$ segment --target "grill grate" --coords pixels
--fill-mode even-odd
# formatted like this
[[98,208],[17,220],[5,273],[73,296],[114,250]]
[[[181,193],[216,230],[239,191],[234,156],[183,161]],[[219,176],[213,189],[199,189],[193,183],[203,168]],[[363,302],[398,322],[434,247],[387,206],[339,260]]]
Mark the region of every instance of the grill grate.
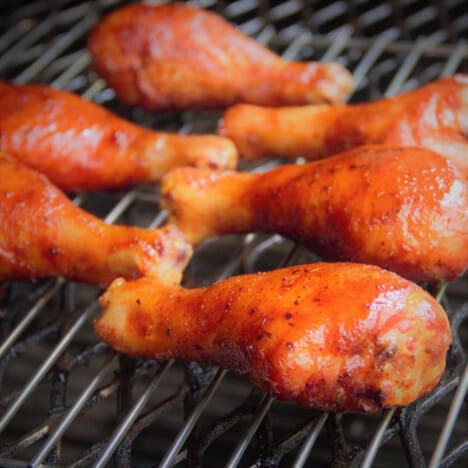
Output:
[[[300,409],[292,403],[277,402],[225,372],[196,364],[164,363],[119,356],[95,338],[90,321],[98,313],[96,288],[59,279],[36,283],[16,282],[2,285],[0,299],[0,433],[0,465],[5,466],[105,466],[112,457],[116,466],[184,465],[189,466],[382,466],[466,466],[468,448],[466,412],[457,414],[465,397],[467,384],[466,357],[468,302],[468,278],[450,284],[441,300],[450,317],[455,341],[449,351],[447,371],[435,392],[404,409],[375,416],[343,414],[333,415]],[[420,86],[438,77],[468,71],[468,14],[464,0],[436,1],[401,0],[397,2],[359,1],[352,2],[239,0],[234,2],[201,0],[191,3],[220,12],[247,33],[290,59],[339,60],[352,71],[358,87],[352,100],[376,99]],[[153,115],[140,109],[127,109],[116,101],[113,93],[92,69],[85,47],[87,31],[104,12],[124,2],[117,0],[78,2],[74,0],[9,1],[0,6],[0,77],[22,83],[34,80],[79,93],[144,126],[186,133],[213,132],[218,113],[210,112]],[[212,239],[198,249],[185,277],[186,286],[202,286],[237,273],[269,269],[283,265],[314,261],[313,255],[279,236],[249,235]],[[155,227],[165,222],[165,212],[157,212],[158,189],[143,185],[127,192],[92,193],[76,197],[75,202],[109,222]],[[278,162],[271,161],[242,166],[247,170],[263,170]]]

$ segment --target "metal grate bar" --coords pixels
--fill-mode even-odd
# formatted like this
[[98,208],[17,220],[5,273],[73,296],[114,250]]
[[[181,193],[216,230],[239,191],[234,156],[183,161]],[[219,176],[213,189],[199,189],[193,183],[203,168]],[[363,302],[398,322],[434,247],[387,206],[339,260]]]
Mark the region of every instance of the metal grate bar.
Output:
[[[38,0],[40,1],[35,1],[22,7],[15,9],[12,15],[12,19],[19,20],[43,13],[49,12],[51,8],[51,4],[50,0]],[[54,0],[54,7],[59,7],[63,8],[67,3],[71,3],[73,0]]]
[[274,38],[275,34],[275,29],[271,26],[269,25],[265,27],[255,36],[256,41],[266,46],[267,46],[270,41]]
[[422,54],[424,49],[430,45],[430,41],[425,39],[424,39],[417,42],[398,70],[394,77],[385,94],[386,97],[392,96],[396,94],[402,88],[404,83],[415,66],[419,60]]
[[148,229],[154,229],[161,225],[162,223],[166,221],[168,214],[166,210],[161,210],[156,216],[152,222],[148,227]]
[[98,308],[98,302],[94,300],[87,308],[72,325],[72,326],[48,356],[41,366],[36,372],[30,380],[23,388],[20,394],[12,404],[7,409],[0,420],[0,433],[4,430],[11,420],[19,410],[23,404],[39,383],[45,376],[54,363],[64,351],[78,331]]
[[196,423],[201,416],[203,411],[209,402],[226,374],[227,371],[223,369],[219,369],[208,385],[197,404],[193,409],[185,424],[174,440],[170,448],[166,453],[159,467],[162,468],[169,468],[180,450],[190,434]]
[[98,93],[104,89],[106,85],[105,81],[101,79],[97,79],[81,96],[81,97],[88,100],[92,100],[95,96]]
[[153,378],[136,403],[114,432],[99,459],[94,466],[97,468],[103,468],[112,455],[127,432],[140,413],[144,408],[150,397],[154,391],[159,385],[167,372],[172,365],[174,361],[170,360],[160,366]]
[[454,48],[453,52],[450,56],[440,74],[441,77],[449,76],[455,73],[464,57],[468,56],[468,52],[466,44],[460,43]]
[[90,64],[91,60],[90,54],[85,51],[80,56],[72,65],[63,71],[55,80],[51,82],[51,86],[57,88],[63,89],[69,81],[81,72]]
[[309,31],[304,31],[295,38],[288,46],[282,55],[284,59],[288,60],[292,60],[296,59],[299,54],[301,50],[305,45],[309,44],[313,41],[313,37]]
[[332,43],[330,47],[326,52],[320,59],[321,62],[328,62],[336,60],[337,56],[342,52],[347,45],[350,37],[351,29],[349,28],[344,28],[336,37]]
[[27,21],[26,24],[17,24],[1,35],[0,40],[0,52],[2,52],[13,43],[16,39],[22,35],[26,31],[22,31],[23,27],[25,29],[30,26]]
[[243,455],[268,411],[274,400],[270,395],[265,395],[260,404],[246,432],[242,438],[240,442],[231,456],[231,457],[226,465],[227,468],[233,468],[237,467],[241,460]]
[[457,417],[465,398],[468,388],[468,364],[465,368],[461,381],[459,384],[454,397],[452,401],[448,415],[430,462],[429,468],[436,468],[439,466],[447,446],[455,424]]
[[281,19],[287,16],[298,13],[302,9],[302,5],[300,1],[296,0],[288,0],[283,2],[276,6],[271,7],[269,13],[271,19],[276,20]]
[[406,58],[403,63],[398,70],[384,95],[388,97],[395,95],[402,87],[405,81],[420,58],[421,57],[423,48],[426,44],[426,40],[420,40],[414,47],[410,53]]
[[329,414],[324,412],[316,418],[314,423],[309,434],[303,444],[294,462],[293,468],[301,468],[304,466],[317,439],[323,426],[327,419]]
[[36,27],[27,34],[6,52],[0,59],[0,70],[6,67],[21,51],[25,49],[46,34],[51,31],[56,21],[56,14],[51,14],[45,19]]
[[326,23],[335,18],[342,15],[346,14],[348,6],[347,6],[346,2],[342,1],[337,1],[339,2],[334,2],[327,6],[326,6],[319,10],[315,11],[311,20],[315,23],[320,25]]
[[36,317],[37,315],[55,294],[64,284],[64,278],[59,278],[59,279],[51,281],[47,289],[43,294],[30,309],[28,312],[11,332],[0,347],[0,358],[2,358],[9,349],[17,340],[28,326]]
[[137,190],[139,189],[135,188],[126,193],[113,208],[108,214],[105,218],[105,222],[110,224],[114,223],[117,219],[136,198]]
[[49,49],[21,73],[16,78],[14,81],[19,84],[23,84],[29,81],[41,71],[61,53],[80,37],[96,22],[98,17],[94,14],[86,16],[64,35]]
[[46,457],[56,443],[77,416],[99,384],[110,371],[115,363],[117,355],[114,351],[109,356],[99,372],[95,376],[62,419],[54,431],[50,435],[30,464],[31,468],[36,467],[43,462]]
[[379,426],[377,431],[374,436],[366,451],[364,459],[362,463],[361,468],[371,468],[375,457],[380,447],[384,437],[385,431],[387,428],[396,409],[392,408],[385,411],[381,422]]
[[238,0],[240,1],[229,2],[224,11],[225,15],[232,18],[238,16],[245,14],[252,11],[253,9],[257,7],[256,2],[252,2],[251,0]]
[[390,5],[386,4],[381,4],[362,14],[359,19],[361,24],[365,26],[375,23],[390,15],[391,13],[391,9]]
[[369,71],[381,55],[384,50],[390,41],[394,39],[390,34],[384,33],[378,37],[371,47],[366,53],[356,68],[353,73],[353,79],[355,83],[357,88],[364,85],[364,78]]

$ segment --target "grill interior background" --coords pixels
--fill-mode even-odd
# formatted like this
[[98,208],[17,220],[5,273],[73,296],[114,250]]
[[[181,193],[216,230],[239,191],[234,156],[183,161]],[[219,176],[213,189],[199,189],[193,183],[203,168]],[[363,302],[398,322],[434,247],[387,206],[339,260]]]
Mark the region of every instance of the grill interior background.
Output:
[[[85,466],[110,463],[120,466],[153,466],[157,465],[214,466],[333,466],[424,466],[443,449],[441,466],[466,466],[468,449],[466,407],[455,417],[453,428],[447,418],[450,406],[463,402],[467,378],[465,354],[467,349],[468,281],[466,277],[449,285],[442,301],[451,319],[455,340],[448,357],[448,369],[435,393],[402,410],[373,416],[324,414],[299,408],[295,403],[275,402],[231,374],[194,364],[161,363],[118,356],[97,340],[92,330],[92,319],[99,313],[96,288],[56,279],[34,283],[18,282],[3,284],[0,291],[0,465],[10,467],[33,465]],[[240,0],[233,2],[202,0],[191,3],[218,11],[245,32],[290,59],[305,60],[340,61],[351,70],[358,85],[351,101],[371,100],[416,88],[438,77],[468,70],[468,13],[465,0],[379,2],[362,0],[353,2]],[[155,114],[122,106],[91,67],[86,47],[87,32],[102,14],[124,2],[117,0],[78,2],[71,0],[8,1],[2,2],[0,25],[0,77],[21,83],[40,82],[80,94],[137,123],[157,129],[187,133],[214,132],[219,112],[194,112]],[[184,285],[201,286],[237,273],[275,268],[281,265],[314,261],[313,254],[278,236],[251,235],[216,238],[200,247],[189,267]],[[164,222],[165,212],[157,212],[158,187],[141,186],[129,191],[93,193],[75,197],[82,207],[111,222],[154,227]],[[246,170],[263,170],[279,161],[269,161],[241,167]],[[443,427],[449,438],[437,444]]]

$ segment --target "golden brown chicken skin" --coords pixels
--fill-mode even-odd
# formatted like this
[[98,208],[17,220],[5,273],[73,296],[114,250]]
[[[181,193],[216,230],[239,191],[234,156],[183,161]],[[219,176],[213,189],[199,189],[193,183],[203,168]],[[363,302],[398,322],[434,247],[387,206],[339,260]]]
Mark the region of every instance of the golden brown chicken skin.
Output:
[[118,350],[133,355],[159,359],[173,358],[207,362],[234,370],[279,399],[295,400],[304,406],[333,411],[357,411],[372,412],[386,407],[406,405],[433,389],[444,370],[446,352],[452,337],[444,310],[429,294],[416,285],[388,271],[368,265],[318,263],[245,276],[233,277],[205,288],[192,289],[160,284],[155,280],[144,278],[134,281],[115,280],[100,300],[104,311],[95,324],[95,330],[102,339]]
[[352,261],[379,265],[414,280],[435,282],[451,280],[462,274],[468,267],[468,183],[459,167],[452,162],[432,151],[420,148],[394,148],[375,145],[363,147],[326,159],[302,165],[287,165],[259,174],[189,169],[176,169],[162,179],[163,204],[170,210],[170,221],[178,226],[189,241],[196,244],[212,236],[227,233],[247,233],[253,231],[277,232],[310,247],[324,259]]
[[460,75],[439,79],[419,89],[374,102],[332,106],[328,105],[276,108],[265,108],[249,105],[236,105],[226,111],[220,125],[219,133],[232,139],[243,156],[250,159],[278,156],[294,158],[301,157],[311,160],[318,159],[365,144],[385,144],[401,146],[423,146],[452,159],[468,171],[468,75]]
[[242,33],[217,14],[180,3],[169,3],[160,5],[133,4],[116,10],[104,18],[91,33],[88,44],[95,68],[106,80],[124,103],[158,111],[172,109],[205,108],[223,107],[240,102],[268,105],[286,105],[344,101],[352,88],[352,78],[348,71],[337,63],[320,64],[316,62],[300,63],[285,60]]
[[140,127],[120,118],[98,105],[87,101],[73,94],[53,89],[43,85],[16,85],[0,81],[0,150],[8,153],[29,166],[47,175],[58,186],[65,191],[94,190],[122,187],[132,184],[158,181],[162,175],[175,166],[187,165],[214,168],[234,168],[237,162],[237,152],[233,144],[227,139],[212,135],[183,135],[154,131]]
[[68,279],[102,285],[106,285],[119,276],[132,279],[145,275],[155,277],[164,282],[179,282],[184,268],[191,255],[191,248],[174,226],[153,230],[146,230],[132,227],[108,225],[74,205],[63,193],[49,182],[46,177],[22,165],[13,158],[0,154],[0,280],[33,279],[55,276],[62,276]]

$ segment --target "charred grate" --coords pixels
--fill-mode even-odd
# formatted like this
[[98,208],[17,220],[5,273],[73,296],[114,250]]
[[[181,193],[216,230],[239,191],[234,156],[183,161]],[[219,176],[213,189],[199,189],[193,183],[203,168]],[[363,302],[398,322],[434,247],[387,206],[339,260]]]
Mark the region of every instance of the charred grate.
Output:
[[[1,285],[0,298],[0,429],[0,466],[104,466],[110,459],[117,466],[201,466],[397,466],[425,467],[433,458],[433,466],[465,466],[468,452],[466,408],[457,415],[457,406],[462,404],[467,385],[466,356],[468,328],[468,278],[450,284],[442,299],[452,325],[454,341],[449,353],[447,371],[435,392],[398,412],[369,416],[347,414],[331,415],[301,409],[291,403],[277,402],[228,373],[196,364],[163,363],[120,356],[95,339],[90,322],[98,312],[97,299],[98,289],[57,279],[38,283],[18,282]],[[249,34],[291,59],[339,60],[352,71],[358,86],[352,100],[369,100],[415,88],[439,76],[468,71],[468,46],[463,39],[467,37],[468,15],[464,0],[422,2],[415,0],[393,2],[361,1],[352,2],[239,0],[234,2],[202,0],[192,3],[218,11]],[[212,112],[153,115],[138,109],[127,109],[116,101],[113,94],[93,71],[85,48],[87,31],[102,13],[124,2],[117,0],[78,2],[74,0],[5,1],[0,8],[0,75],[18,82],[38,81],[81,94],[138,123],[160,129],[193,133],[214,131],[217,114]],[[313,255],[278,236],[228,236],[205,243],[197,251],[184,279],[187,285],[200,286],[237,273],[275,268],[281,265],[314,261]],[[126,192],[94,193],[79,197],[75,202],[110,222],[156,227],[163,222],[166,214],[156,212],[157,189],[144,186]],[[443,429],[448,437],[436,444]]]

